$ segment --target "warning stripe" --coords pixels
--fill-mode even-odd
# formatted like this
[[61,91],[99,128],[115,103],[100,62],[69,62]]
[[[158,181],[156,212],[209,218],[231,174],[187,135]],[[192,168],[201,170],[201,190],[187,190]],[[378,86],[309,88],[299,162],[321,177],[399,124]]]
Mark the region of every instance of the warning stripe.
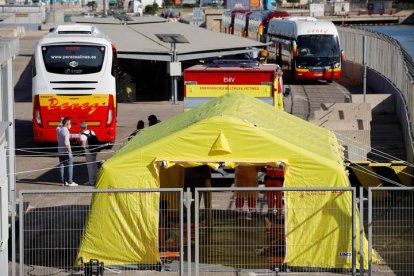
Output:
[[[347,169],[349,172],[349,179],[352,186],[357,188],[364,187],[364,196],[367,196],[368,187],[396,187],[400,185],[407,186],[413,186],[413,168],[403,164],[402,162],[381,163],[361,162],[355,162],[347,165]],[[388,195],[384,193],[381,197]],[[357,190],[357,197],[359,193],[359,190]]]

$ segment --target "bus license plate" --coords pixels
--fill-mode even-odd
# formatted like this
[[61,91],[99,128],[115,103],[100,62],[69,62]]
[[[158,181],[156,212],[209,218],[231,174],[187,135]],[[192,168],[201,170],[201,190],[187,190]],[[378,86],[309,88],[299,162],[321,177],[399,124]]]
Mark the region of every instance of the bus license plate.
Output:
[[322,72],[318,72],[314,73],[314,76],[319,77],[323,75]]

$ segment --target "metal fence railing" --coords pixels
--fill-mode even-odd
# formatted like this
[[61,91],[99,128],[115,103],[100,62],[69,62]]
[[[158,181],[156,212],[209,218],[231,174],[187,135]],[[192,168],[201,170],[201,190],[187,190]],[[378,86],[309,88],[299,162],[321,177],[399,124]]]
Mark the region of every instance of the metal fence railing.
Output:
[[[414,187],[399,188],[382,187],[380,188],[369,188],[368,195],[368,220],[369,242],[369,275],[411,275],[414,270]],[[378,260],[375,266],[374,258]]]
[[344,27],[338,27],[342,48],[346,54],[346,61],[363,65],[363,40],[366,36],[367,55],[366,59],[367,67],[384,76],[401,93],[396,97],[397,107],[396,105],[397,114],[400,120],[406,146],[407,159],[411,161],[414,160],[414,149],[413,142],[414,130],[413,126],[414,118],[414,63],[413,59],[400,45],[395,39],[376,32],[361,29]]
[[[168,271],[168,275],[182,275],[184,270],[183,219],[183,196],[182,189],[145,189],[89,190],[78,190],[54,191],[24,191],[20,192],[19,213],[19,233],[20,237],[19,252],[19,275],[113,275],[121,273],[131,275],[148,271]],[[160,210],[147,217],[142,210],[150,211],[158,202]],[[159,256],[159,263],[149,257],[156,250]],[[139,242],[144,240],[151,241],[140,246]],[[152,243],[156,248],[150,248]]]
[[[348,273],[356,274],[356,217],[355,188],[212,188],[195,188],[195,275],[217,275],[217,273],[239,273],[243,272],[268,273],[295,271],[305,273],[320,273],[325,272]],[[283,198],[280,208],[268,209],[269,197]],[[242,206],[237,205],[238,198],[242,198]],[[349,251],[337,252],[348,246]],[[349,268],[344,268],[344,261],[349,264]],[[342,241],[336,244],[335,239]],[[203,199],[204,205],[199,203]],[[330,240],[331,236],[336,238]]]
[[0,36],[0,65],[2,65],[7,60],[16,56],[19,50],[19,38],[15,37],[11,38],[12,37],[1,38]]
[[[92,269],[98,269],[101,260],[98,256],[96,263],[90,263],[88,257],[83,265],[77,262],[81,252],[101,250],[107,239],[122,237],[117,250],[126,256],[136,251],[123,247],[123,241],[148,238],[145,233],[156,236],[156,251],[160,258],[158,263],[145,262],[146,255],[138,257],[136,262],[120,262],[116,254],[110,254],[112,259],[104,261],[104,274],[144,275],[154,273],[170,275],[232,275],[252,272],[262,274],[281,272],[297,272],[312,275],[327,273],[365,275],[367,267],[370,275],[409,275],[414,269],[414,188],[370,188],[368,192],[368,204],[363,204],[363,190],[359,194],[359,206],[355,187],[336,188],[196,188],[193,195],[188,189],[184,194],[183,189],[157,189],[91,190],[82,189],[57,191],[22,191],[19,199],[18,264],[18,275],[101,275],[91,273]],[[154,204],[156,223],[151,225],[150,217],[142,220],[146,204]],[[95,242],[87,251],[82,246],[89,237],[96,237]],[[110,205],[99,204],[103,195],[114,199]],[[271,210],[269,198],[279,200],[281,205],[276,204]],[[112,227],[119,227],[127,223],[129,228],[119,228],[117,232],[111,233]],[[140,218],[141,225],[134,223],[134,218]],[[321,258],[328,261],[321,264]]]

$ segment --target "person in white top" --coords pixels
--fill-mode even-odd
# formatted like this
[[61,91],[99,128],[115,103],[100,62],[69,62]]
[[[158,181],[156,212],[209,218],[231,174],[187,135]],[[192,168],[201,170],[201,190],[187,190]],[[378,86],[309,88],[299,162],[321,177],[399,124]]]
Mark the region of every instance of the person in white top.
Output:
[[87,124],[84,120],[80,125],[81,131],[80,139],[81,145],[84,148],[85,152],[87,166],[88,174],[88,180],[89,181],[84,184],[87,185],[93,186],[95,183],[98,170],[97,161],[97,153],[95,152],[90,151],[89,147],[88,140],[89,135],[96,135],[94,131],[87,129]]
[[[73,180],[73,156],[71,147],[70,143],[70,139],[71,135],[69,131],[71,127],[71,120],[68,118],[62,118],[61,124],[56,128],[58,147],[59,159],[60,179],[61,183],[65,186],[79,186]],[[67,171],[66,178],[65,175],[65,171]]]

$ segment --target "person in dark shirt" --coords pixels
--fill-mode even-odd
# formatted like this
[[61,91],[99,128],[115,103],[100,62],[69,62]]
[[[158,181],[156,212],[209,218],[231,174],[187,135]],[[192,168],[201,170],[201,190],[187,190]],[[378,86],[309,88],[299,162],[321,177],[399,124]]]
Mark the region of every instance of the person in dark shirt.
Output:
[[149,126],[155,125],[156,124],[160,122],[162,122],[156,117],[157,116],[153,114],[149,116],[148,119]]
[[132,139],[135,136],[143,129],[144,129],[145,125],[144,126],[144,121],[140,120],[139,120],[137,124],[137,126],[135,130],[131,133],[128,139],[128,141]]

